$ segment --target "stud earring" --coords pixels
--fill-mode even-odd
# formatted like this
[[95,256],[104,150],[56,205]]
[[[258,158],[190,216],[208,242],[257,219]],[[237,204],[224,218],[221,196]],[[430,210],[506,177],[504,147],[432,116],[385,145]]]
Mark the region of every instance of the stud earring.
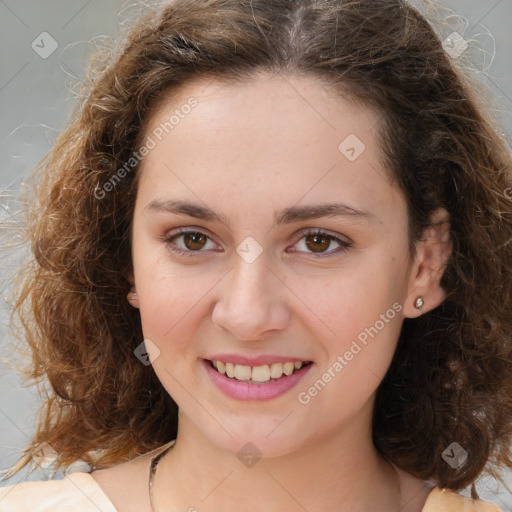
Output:
[[415,307],[420,310],[420,315],[422,312],[422,306],[424,305],[424,301],[422,297],[418,297],[415,302]]

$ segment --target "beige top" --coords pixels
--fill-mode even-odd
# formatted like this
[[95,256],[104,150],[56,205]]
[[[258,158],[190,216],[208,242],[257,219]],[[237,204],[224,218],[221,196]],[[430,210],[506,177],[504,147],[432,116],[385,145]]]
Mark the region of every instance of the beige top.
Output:
[[[67,512],[71,511],[90,512],[118,512],[96,481],[87,473],[80,472],[68,474],[63,480],[54,480],[27,482],[20,483],[12,486],[0,488],[0,512]],[[433,487],[421,512],[502,512],[498,506],[482,500],[474,500],[464,497],[453,491]]]
[[[103,490],[93,477],[87,472],[68,473],[62,480],[32,481],[21,482],[11,486],[0,488],[0,512],[67,512],[71,511],[88,512],[118,512]],[[421,512],[503,512],[498,506],[482,500],[474,500],[462,496],[455,491],[433,487]]]

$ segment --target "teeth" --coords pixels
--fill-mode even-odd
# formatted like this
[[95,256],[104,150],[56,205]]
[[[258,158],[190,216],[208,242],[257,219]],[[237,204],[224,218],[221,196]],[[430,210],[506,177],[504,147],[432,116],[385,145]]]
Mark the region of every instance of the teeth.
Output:
[[292,362],[285,362],[283,366],[283,373],[286,375],[290,375],[294,370],[294,363]]
[[281,377],[283,372],[283,368],[281,363],[272,363],[270,367],[270,376],[273,378],[279,378]]
[[231,363],[225,363],[225,367],[226,375],[231,378],[234,378],[234,367],[235,365]]
[[219,361],[212,361],[212,365],[217,369],[219,373],[224,374],[231,378],[234,378],[241,381],[267,382],[271,379],[277,379],[283,376],[283,374],[287,376],[298,370],[304,366],[304,362],[273,363],[270,365],[263,365],[254,367]]
[[250,380],[251,378],[251,367],[249,366],[238,365],[234,365],[234,376],[239,380]]
[[[265,382],[270,380],[271,376],[270,369],[269,365],[263,365],[261,366],[253,367],[252,369],[252,373],[251,380],[258,382]],[[245,368],[249,368],[250,370],[250,367],[243,367]]]

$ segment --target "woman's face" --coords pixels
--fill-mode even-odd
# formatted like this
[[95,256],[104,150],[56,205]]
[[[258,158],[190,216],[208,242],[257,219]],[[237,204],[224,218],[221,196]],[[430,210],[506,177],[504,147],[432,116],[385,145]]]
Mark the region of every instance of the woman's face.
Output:
[[[133,274],[129,277],[137,296],[131,303],[140,309],[143,332],[156,374],[180,408],[180,425],[191,425],[214,444],[235,452],[250,441],[266,456],[288,453],[348,428],[369,429],[374,394],[392,359],[404,315],[404,303],[414,301],[408,252],[406,204],[401,194],[390,184],[377,141],[378,116],[334,95],[310,78],[266,77],[241,85],[228,85],[214,80],[191,83],[165,102],[149,122],[133,221]],[[285,376],[265,383],[241,382],[222,375],[206,361],[214,359],[242,365],[233,367],[238,378],[269,379],[268,374]],[[289,376],[290,362],[313,362]]]

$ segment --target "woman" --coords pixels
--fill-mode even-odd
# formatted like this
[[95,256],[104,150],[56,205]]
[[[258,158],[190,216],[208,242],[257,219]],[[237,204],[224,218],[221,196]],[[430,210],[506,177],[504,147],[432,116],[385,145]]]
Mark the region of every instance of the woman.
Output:
[[34,353],[33,378],[48,377],[52,389],[35,436],[16,470],[29,463],[44,446],[55,450],[57,468],[84,460],[91,470],[68,474],[64,480],[21,484],[1,491],[0,510],[101,510],[110,512],[238,509],[251,510],[430,512],[441,510],[499,510],[495,505],[456,492],[476,480],[492,461],[511,468],[512,396],[510,281],[512,206],[507,191],[512,177],[510,155],[426,20],[404,1],[197,1],[166,2],[133,27],[123,48],[92,78],[79,110],[43,166],[37,204],[29,212],[27,234],[35,259],[25,275],[15,307]]

